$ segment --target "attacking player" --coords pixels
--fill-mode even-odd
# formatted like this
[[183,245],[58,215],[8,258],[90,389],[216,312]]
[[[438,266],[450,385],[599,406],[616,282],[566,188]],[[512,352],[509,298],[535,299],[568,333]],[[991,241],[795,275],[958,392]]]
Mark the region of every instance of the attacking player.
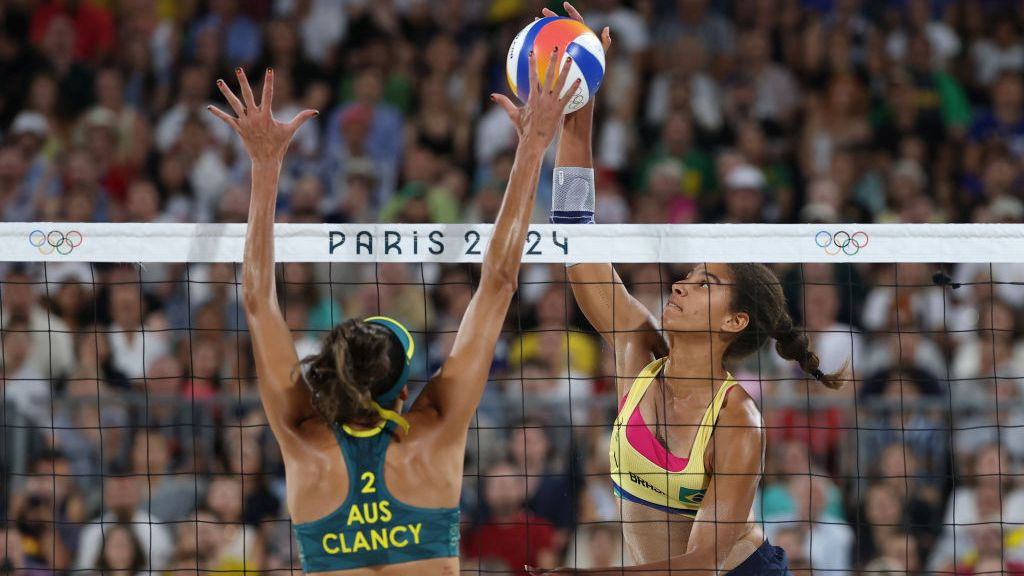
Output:
[[[792,324],[778,279],[761,264],[706,264],[697,266],[684,278],[673,283],[671,294],[659,320],[630,295],[611,264],[577,264],[567,270],[574,294],[586,318],[614,349],[619,412],[614,422],[609,454],[615,493],[620,497],[625,545],[638,565],[627,569],[627,575],[702,574],[740,576],[789,574],[785,551],[768,543],[751,509],[764,465],[764,434],[761,415],[753,399],[738,385],[727,369],[774,339],[779,356],[797,362],[806,373],[832,389],[841,386],[840,374],[823,374],[806,336]],[[595,195],[591,141],[594,101],[565,119],[558,147],[553,191],[552,222],[566,224],[594,223]],[[533,571],[546,574],[623,574],[621,569]],[[569,16],[582,22],[580,14],[566,2]],[[607,51],[612,41],[606,29],[601,38]]]

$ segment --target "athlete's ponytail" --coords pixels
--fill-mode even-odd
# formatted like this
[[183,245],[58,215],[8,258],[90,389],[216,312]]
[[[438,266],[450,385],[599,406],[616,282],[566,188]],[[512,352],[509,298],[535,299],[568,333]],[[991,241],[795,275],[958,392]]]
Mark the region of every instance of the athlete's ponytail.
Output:
[[347,320],[333,329],[324,339],[320,352],[302,360],[306,379],[313,392],[312,405],[329,423],[356,425],[367,427],[380,423],[381,416],[373,400],[374,396],[384,391],[398,378],[404,367],[404,352],[394,336],[384,327],[355,320]]
[[745,312],[750,319],[747,326],[726,349],[725,356],[727,360],[740,360],[759,350],[770,337],[776,339],[776,351],[782,358],[797,362],[804,371],[829,388],[837,389],[842,386],[845,367],[834,373],[821,372],[819,358],[811,349],[807,336],[795,327],[786,307],[784,295],[778,280],[767,266],[759,264],[729,264],[734,283],[731,309],[736,312]]
[[834,373],[823,373],[820,369],[820,359],[810,348],[810,341],[804,332],[795,328],[788,313],[784,313],[772,337],[776,340],[776,352],[784,359],[797,362],[803,371],[831,389],[840,389],[843,384],[842,375],[845,371],[845,367]]

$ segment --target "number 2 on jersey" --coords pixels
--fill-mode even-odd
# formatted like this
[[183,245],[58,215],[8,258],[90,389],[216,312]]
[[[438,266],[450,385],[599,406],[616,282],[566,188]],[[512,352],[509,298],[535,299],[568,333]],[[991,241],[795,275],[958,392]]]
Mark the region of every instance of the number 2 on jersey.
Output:
[[374,485],[375,481],[375,475],[371,472],[363,472],[360,477],[364,484],[361,490],[361,493],[366,494],[375,493],[376,489]]

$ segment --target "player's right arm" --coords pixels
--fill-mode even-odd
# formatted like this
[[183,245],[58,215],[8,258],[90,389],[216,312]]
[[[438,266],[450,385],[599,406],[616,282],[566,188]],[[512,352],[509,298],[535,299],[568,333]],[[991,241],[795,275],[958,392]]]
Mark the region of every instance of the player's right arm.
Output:
[[518,109],[505,96],[493,95],[494,100],[503,106],[516,127],[519,137],[515,160],[505,194],[483,262],[480,284],[469,305],[458,330],[451,354],[417,400],[413,409],[431,409],[437,413],[447,437],[452,438],[465,434],[485,388],[495,349],[512,297],[516,290],[522,255],[536,193],[543,156],[553,140],[564,108],[578,87],[578,79],[563,98],[558,97],[567,80],[571,64],[568,60],[559,72],[558,55],[556,51],[551,55],[546,79],[542,87],[538,81],[536,59],[539,55],[530,54],[531,91],[526,106]]
[[[623,370],[632,370],[635,364],[643,364],[667,351],[665,343],[657,328],[659,324],[648,309],[630,294],[611,263],[583,263],[568,267],[568,275],[576,301],[589,322],[612,347]],[[581,205],[592,206],[592,202],[577,202],[580,194],[594,194],[593,173],[592,132],[595,98],[591,99],[585,106],[565,118],[558,146],[554,176],[552,218],[553,223],[593,222],[593,216],[577,212],[570,213],[558,210],[560,200],[575,208]],[[582,15],[567,1],[564,6],[570,17],[583,22]],[[600,35],[606,54],[611,44],[610,32],[606,27]],[[544,16],[556,16],[549,10],[545,9]]]
[[211,106],[209,110],[239,134],[252,161],[252,188],[243,260],[243,302],[254,351],[260,397],[270,426],[284,449],[298,439],[300,423],[314,414],[308,389],[297,375],[298,359],[292,335],[278,305],[276,289],[273,227],[279,177],[285,154],[294,134],[305,121],[316,115],[315,111],[305,110],[288,123],[277,122],[272,115],[273,71],[267,70],[261,102],[257,104],[244,72],[240,68],[236,70],[241,90],[241,101],[221,79],[216,83],[237,116],[232,116]]

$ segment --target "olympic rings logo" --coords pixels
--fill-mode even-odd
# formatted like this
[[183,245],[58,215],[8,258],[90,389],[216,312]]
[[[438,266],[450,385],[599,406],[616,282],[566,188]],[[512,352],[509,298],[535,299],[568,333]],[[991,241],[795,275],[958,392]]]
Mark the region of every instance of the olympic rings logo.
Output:
[[829,255],[837,255],[841,253],[851,256],[855,255],[862,249],[868,246],[869,238],[866,232],[861,231],[857,231],[851,234],[845,231],[831,233],[823,230],[818,232],[815,236],[815,242],[817,246],[821,248]]
[[55,252],[61,255],[67,255],[83,243],[83,236],[78,230],[73,230],[66,233],[55,230],[45,233],[41,230],[36,229],[31,232],[28,237],[29,244],[39,250],[40,254],[45,255],[49,255]]

